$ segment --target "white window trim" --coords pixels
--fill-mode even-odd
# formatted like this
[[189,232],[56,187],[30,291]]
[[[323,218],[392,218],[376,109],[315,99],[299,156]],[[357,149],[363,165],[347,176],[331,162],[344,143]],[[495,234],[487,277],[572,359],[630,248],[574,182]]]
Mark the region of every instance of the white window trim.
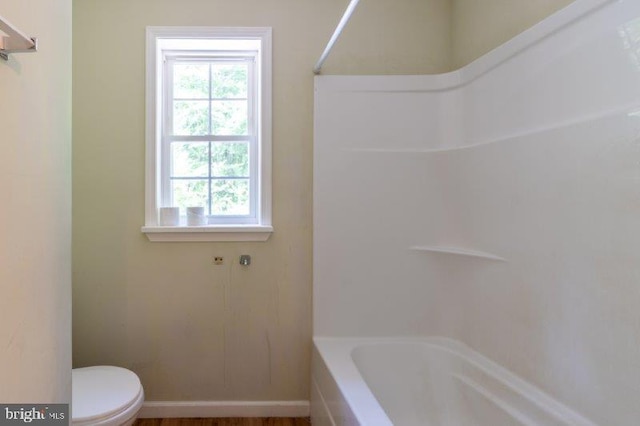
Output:
[[[272,153],[271,149],[272,121],[272,45],[271,28],[267,27],[146,27],[146,122],[145,225],[141,229],[151,241],[266,241],[273,231],[271,220]],[[158,209],[160,205],[160,174],[158,168],[160,151],[159,147],[160,123],[157,119],[159,115],[158,84],[161,78],[157,60],[159,39],[189,39],[261,39],[262,51],[260,66],[262,90],[259,96],[261,115],[259,126],[261,134],[258,171],[260,184],[258,199],[260,213],[257,224],[237,225],[211,225],[194,227],[186,226],[169,227],[158,225]]]

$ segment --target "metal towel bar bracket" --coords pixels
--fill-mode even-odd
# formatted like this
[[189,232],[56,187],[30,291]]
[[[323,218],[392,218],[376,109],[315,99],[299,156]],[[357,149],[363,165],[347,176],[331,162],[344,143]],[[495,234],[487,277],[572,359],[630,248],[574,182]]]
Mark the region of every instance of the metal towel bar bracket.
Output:
[[8,54],[33,52],[37,51],[37,39],[25,36],[24,34],[8,22],[7,20],[0,16],[0,58],[8,61]]
[[4,60],[8,60],[9,54],[18,53],[25,53],[36,52],[37,50],[37,38],[30,38],[31,43],[32,41],[32,46],[28,48],[24,49],[0,49],[0,58]]

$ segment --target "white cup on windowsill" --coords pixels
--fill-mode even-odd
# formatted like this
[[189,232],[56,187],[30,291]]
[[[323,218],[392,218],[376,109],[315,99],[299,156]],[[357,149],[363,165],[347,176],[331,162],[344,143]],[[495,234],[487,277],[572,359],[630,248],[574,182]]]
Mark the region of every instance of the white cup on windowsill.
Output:
[[179,211],[179,207],[161,207],[159,210],[159,222],[161,226],[178,226],[180,220]]
[[207,217],[205,216],[204,207],[187,207],[187,226],[202,226],[207,225]]

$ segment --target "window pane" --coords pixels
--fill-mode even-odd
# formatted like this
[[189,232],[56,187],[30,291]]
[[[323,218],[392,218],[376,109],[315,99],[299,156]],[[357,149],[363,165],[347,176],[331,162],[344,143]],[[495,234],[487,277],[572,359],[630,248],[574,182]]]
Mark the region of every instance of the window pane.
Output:
[[208,210],[208,187],[207,180],[195,180],[173,179],[171,180],[173,205],[181,208],[181,214],[184,214],[186,207],[205,207],[205,211]]
[[248,116],[247,101],[212,101],[212,129],[214,135],[247,135],[248,121]]
[[178,63],[174,65],[174,81],[173,94],[174,98],[183,98],[209,99],[209,64],[194,64]]
[[249,179],[240,179],[238,180],[216,180],[212,181],[212,215],[250,215],[249,190]]
[[212,68],[212,98],[247,98],[248,88],[248,64],[214,64]]
[[209,134],[209,101],[174,101],[174,109],[173,134],[178,135],[205,135]]
[[209,155],[209,144],[200,142],[191,143],[187,142],[173,142],[171,145],[171,177],[208,177]]
[[213,143],[211,153],[212,157],[211,172],[213,177],[249,177],[249,144],[246,142],[240,142],[238,143]]

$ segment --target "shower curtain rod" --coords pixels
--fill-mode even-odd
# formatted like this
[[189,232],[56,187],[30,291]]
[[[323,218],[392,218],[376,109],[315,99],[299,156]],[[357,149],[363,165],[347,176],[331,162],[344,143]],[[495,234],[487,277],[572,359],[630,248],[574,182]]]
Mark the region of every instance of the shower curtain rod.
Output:
[[340,21],[321,56],[313,70],[314,74],[319,74],[322,66],[327,57],[331,51],[334,45],[350,18],[360,0],[351,0],[343,16]]
[[33,52],[37,51],[37,39],[28,37],[25,35],[14,26],[10,24],[7,20],[0,16],[0,58],[8,61],[8,55],[14,53]]

